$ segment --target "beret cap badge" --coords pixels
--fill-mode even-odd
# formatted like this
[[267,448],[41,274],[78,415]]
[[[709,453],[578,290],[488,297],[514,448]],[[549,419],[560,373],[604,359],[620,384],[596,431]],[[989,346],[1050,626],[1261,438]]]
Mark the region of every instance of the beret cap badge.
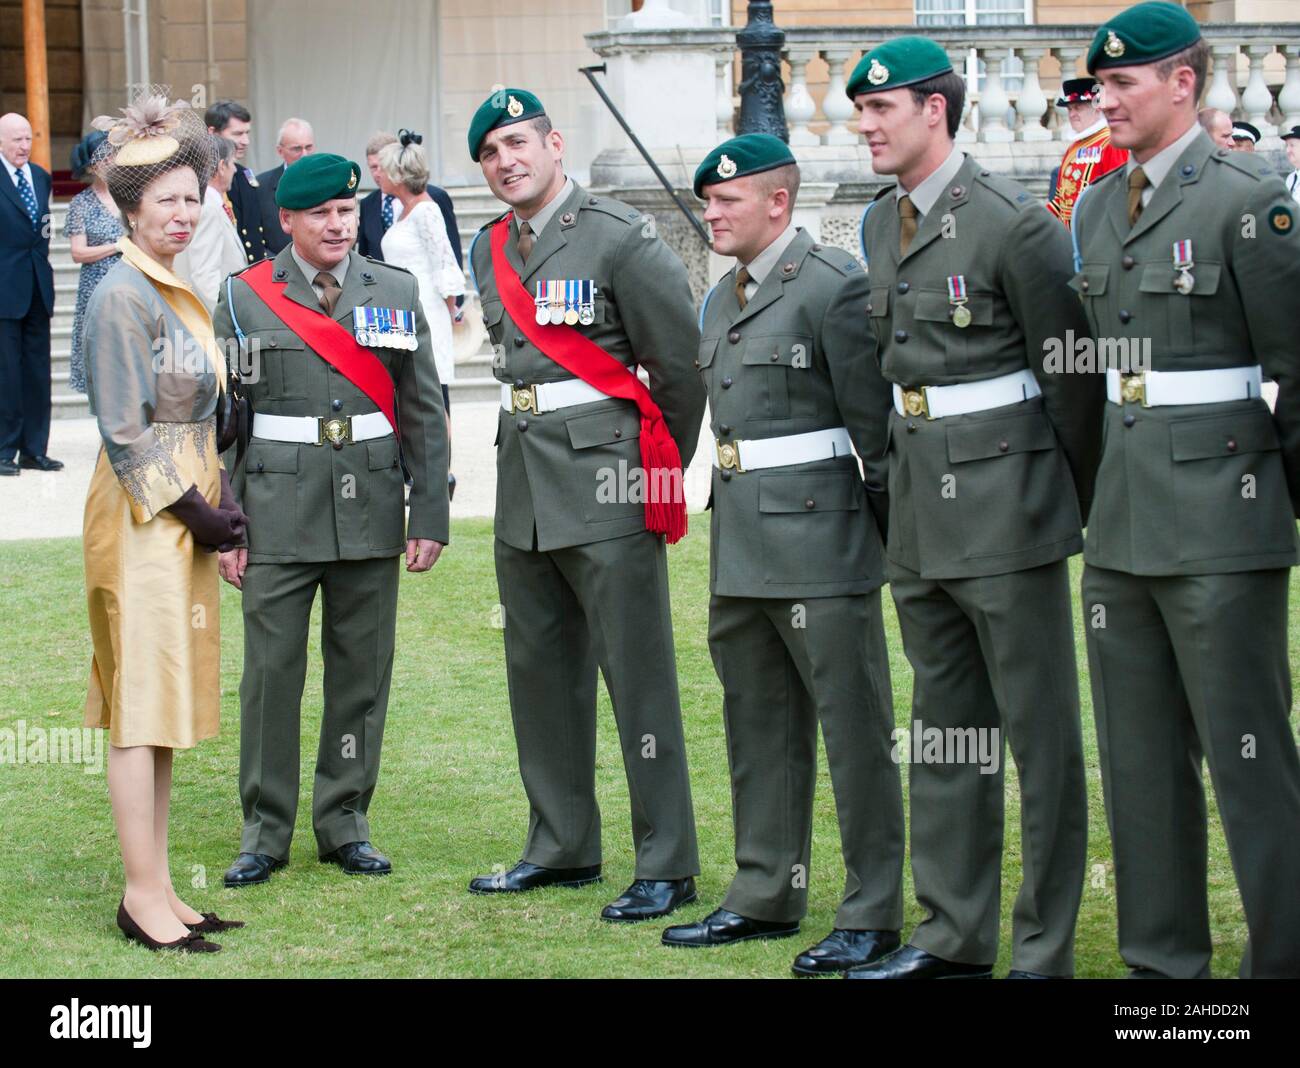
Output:
[[878,59],[872,59],[867,76],[868,81],[874,85],[881,85],[889,79],[890,73],[887,67],[880,63]]
[[522,114],[524,109],[522,104],[514,95],[508,96],[507,111],[510,116],[516,118]]
[[735,161],[725,154],[723,154],[717,167],[717,172],[721,178],[727,179],[735,176],[737,169]]
[[356,187],[358,179],[356,174],[352,172],[349,176],[347,183],[347,188],[352,189]]
[[1114,58],[1124,55],[1125,51],[1125,47],[1124,43],[1116,34],[1113,30],[1109,30],[1104,47],[1104,50],[1107,55]]

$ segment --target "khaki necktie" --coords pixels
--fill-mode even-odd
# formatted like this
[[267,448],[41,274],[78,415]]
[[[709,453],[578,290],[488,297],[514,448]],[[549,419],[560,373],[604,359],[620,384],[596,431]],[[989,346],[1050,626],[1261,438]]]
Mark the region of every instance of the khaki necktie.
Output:
[[321,287],[322,291],[320,298],[320,303],[326,314],[332,316],[336,304],[342,291],[335,277],[331,273],[322,271],[317,274],[313,280],[315,285]]
[[1143,169],[1139,165],[1130,173],[1128,181],[1128,218],[1130,227],[1134,226],[1141,214],[1143,207],[1141,197],[1142,192],[1150,183]]
[[526,262],[535,244],[535,235],[529,223],[521,220],[519,227],[519,234],[517,244],[518,251],[522,260]]
[[750,274],[747,268],[742,267],[737,271],[735,290],[739,307],[743,310],[749,301],[745,291],[747,285],[752,279]]
[[898,198],[898,209],[900,217],[900,256],[906,255],[911,243],[917,234],[918,226],[917,220],[918,214],[915,206],[908,195],[904,194]]

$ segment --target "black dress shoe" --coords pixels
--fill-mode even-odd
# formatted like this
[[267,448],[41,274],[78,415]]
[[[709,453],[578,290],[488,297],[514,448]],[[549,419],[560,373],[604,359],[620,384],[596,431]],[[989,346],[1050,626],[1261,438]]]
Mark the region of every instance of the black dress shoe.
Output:
[[202,918],[200,922],[192,924],[185,924],[191,932],[201,933],[216,933],[244,927],[245,921],[232,921],[223,919],[213,912],[201,913]]
[[789,937],[799,933],[799,922],[756,920],[719,908],[697,923],[667,927],[662,934],[661,941],[665,946],[717,946],[755,939],[773,939]]
[[268,881],[272,872],[285,866],[286,862],[268,855],[241,852],[236,860],[224,874],[224,885],[231,888],[255,884]]
[[330,852],[320,856],[321,862],[338,864],[348,874],[385,875],[391,873],[392,867],[388,858],[380,852],[368,841],[359,841],[345,844]]
[[1057,976],[1017,969],[1011,969],[1006,977],[1008,979],[1061,979],[1072,978],[1072,976]]
[[20,473],[20,468],[18,464],[15,460],[10,460],[0,459],[0,476],[18,476]]
[[159,942],[143,931],[126,910],[123,899],[119,905],[116,923],[128,940],[136,942],[153,951],[172,949],[188,953],[210,953],[219,951],[222,947],[217,943],[209,942],[203,938],[202,934],[192,929],[184,936],[171,942]]
[[622,895],[602,910],[601,919],[611,922],[636,922],[665,916],[681,906],[696,900],[696,890],[693,876],[676,880],[635,880]]
[[897,931],[834,929],[825,939],[796,957],[791,970],[799,976],[818,976],[842,972],[877,960],[899,948],[900,938]]
[[911,945],[904,945],[894,953],[874,963],[847,971],[844,976],[849,979],[934,979],[957,978],[991,978],[992,965],[968,964],[944,960]]
[[1169,979],[1170,977],[1153,969],[1140,967],[1131,969],[1126,978],[1131,979]]
[[19,460],[20,468],[50,472],[62,470],[65,464],[45,455],[39,456],[30,456],[22,455]]
[[601,881],[601,865],[578,868],[561,869],[545,868],[522,860],[507,872],[472,878],[467,889],[473,894],[485,894],[522,892],[552,885],[570,888],[575,888]]

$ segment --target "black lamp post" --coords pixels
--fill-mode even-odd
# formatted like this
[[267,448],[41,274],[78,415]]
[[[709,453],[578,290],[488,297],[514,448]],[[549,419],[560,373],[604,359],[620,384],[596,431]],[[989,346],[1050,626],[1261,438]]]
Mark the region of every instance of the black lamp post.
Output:
[[748,20],[746,26],[736,34],[736,40],[742,55],[742,80],[739,86],[741,102],[737,133],[768,133],[787,141],[789,136],[784,113],[783,100],[784,85],[781,76],[781,51],[785,40],[783,31],[774,24],[771,0],[751,0],[748,4]]

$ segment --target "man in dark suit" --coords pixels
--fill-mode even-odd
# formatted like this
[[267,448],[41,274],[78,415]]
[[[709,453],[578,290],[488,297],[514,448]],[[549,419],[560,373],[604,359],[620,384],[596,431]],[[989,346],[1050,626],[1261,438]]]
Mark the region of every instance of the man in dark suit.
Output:
[[[384,195],[378,188],[361,200],[357,250],[363,255],[383,260],[381,244],[383,235],[401,215],[402,205],[396,198]],[[452,200],[445,190],[431,184],[427,188],[429,194],[442,212],[453,254],[457,263],[463,263],[461,242]],[[378,184],[379,151],[388,144],[396,142],[397,138],[389,133],[378,133],[371,138],[366,147],[366,162],[373,180]],[[464,298],[458,298],[459,305]]]
[[[206,110],[205,119],[209,132],[224,137],[233,142],[236,148],[236,174],[227,195],[235,215],[236,225],[248,262],[253,263],[268,256],[267,231],[264,226],[262,208],[258,190],[258,179],[244,163],[250,139],[251,113],[239,103],[229,100],[220,100]],[[277,214],[271,217],[279,220]],[[278,229],[278,221],[273,224]]]
[[290,243],[290,239],[278,222],[278,208],[275,202],[276,192],[286,167],[315,150],[314,133],[311,124],[300,118],[289,118],[282,124],[278,136],[276,150],[282,161],[280,165],[257,175],[257,189],[264,226],[264,242],[270,256],[276,254]]
[[53,274],[49,259],[51,177],[44,169],[30,162],[33,129],[23,116],[11,112],[0,117],[0,153],[5,173],[0,178],[0,316],[0,476],[17,476],[22,468],[56,472],[64,465],[46,455],[51,415],[50,328],[54,299]]

